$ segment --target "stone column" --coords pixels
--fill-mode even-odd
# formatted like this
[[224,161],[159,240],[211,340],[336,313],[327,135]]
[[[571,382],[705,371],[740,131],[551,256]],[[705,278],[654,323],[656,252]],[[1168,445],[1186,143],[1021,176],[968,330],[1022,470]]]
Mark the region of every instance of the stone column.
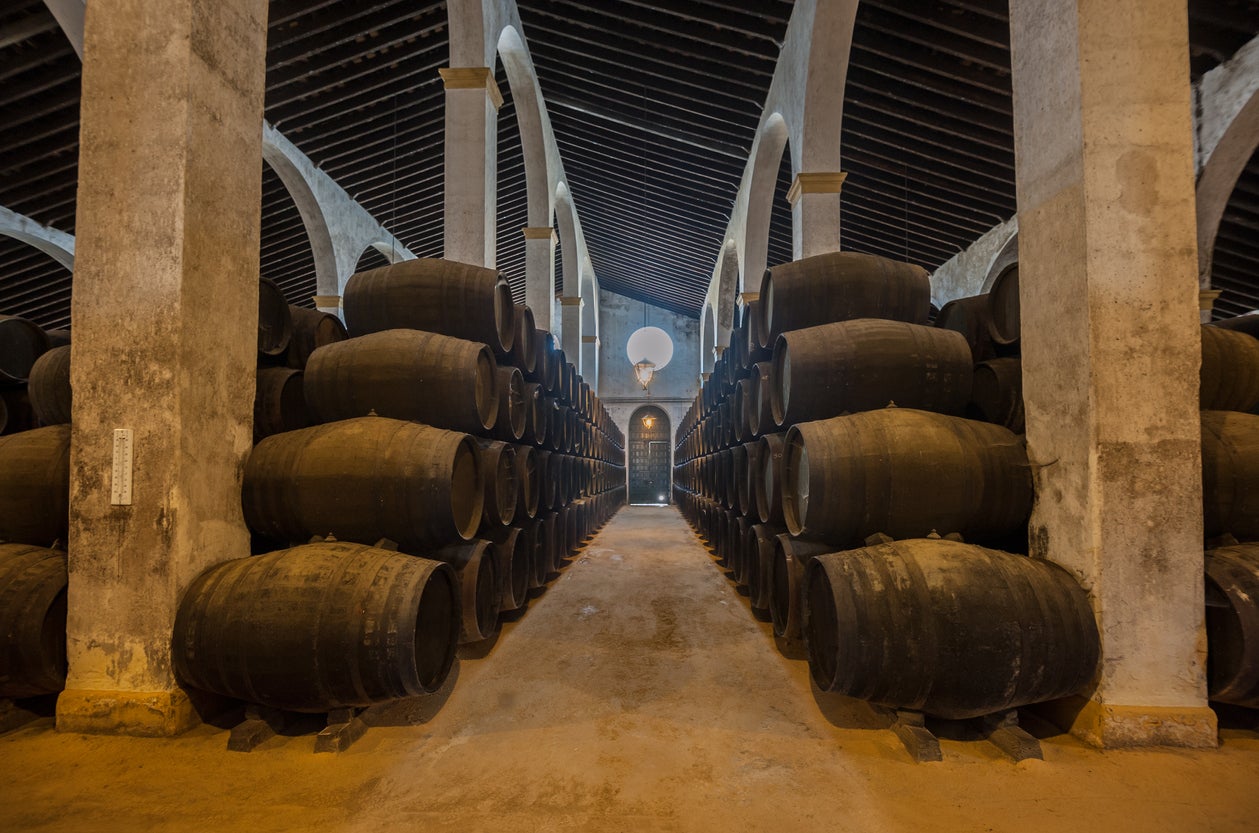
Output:
[[341,301],[341,296],[337,295],[316,295],[313,300],[318,311],[335,315],[344,321],[344,316]]
[[[167,736],[197,723],[193,704],[174,679],[170,657],[173,620],[183,591],[203,568],[250,553],[240,505],[242,468],[252,442],[261,187],[260,175],[267,6],[266,0],[171,0],[159,9],[145,3],[94,4],[87,17],[82,85],[76,269],[72,306],[74,387],[67,641],[70,677],[57,705],[58,729]],[[116,437],[120,428],[130,432],[130,467]]]
[[564,351],[567,360],[577,366],[578,373],[582,372],[581,362],[582,358],[582,339],[581,314],[584,301],[581,297],[561,297],[562,311],[561,347]]
[[523,232],[526,242],[526,304],[531,308],[537,329],[551,332],[553,300],[555,295],[555,249],[558,239],[553,227],[524,227]]
[[582,358],[580,372],[585,382],[594,390],[598,391],[598,356],[600,345],[600,339],[594,335],[582,335]]
[[1028,448],[1038,492],[1031,530],[1032,555],[1054,560],[1071,570],[1090,592],[1103,644],[1095,688],[1074,718],[1073,732],[1098,745],[1216,745],[1216,719],[1206,703],[1198,371],[1200,354],[1195,239],[1194,176],[1186,7],[1180,0],[1012,0],[1011,19],[1018,197],[1023,359]]
[[792,207],[793,229],[793,258],[798,259],[840,250],[840,192],[847,175],[843,172],[802,172],[797,174],[786,196]]
[[503,102],[491,69],[484,67],[440,68],[446,92],[444,171],[445,204],[444,225],[444,258],[491,268],[496,264],[496,193],[497,113]]

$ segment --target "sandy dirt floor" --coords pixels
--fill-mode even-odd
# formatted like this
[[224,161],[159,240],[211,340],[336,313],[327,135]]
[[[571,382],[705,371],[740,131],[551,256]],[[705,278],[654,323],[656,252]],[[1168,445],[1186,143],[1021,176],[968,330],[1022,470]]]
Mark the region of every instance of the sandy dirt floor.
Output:
[[1259,733],[1226,729],[1220,750],[1097,751],[1059,733],[1043,739],[1045,760],[1014,763],[985,741],[942,740],[943,762],[915,765],[881,716],[863,704],[812,690],[805,662],[782,657],[771,636],[673,508],[624,508],[482,658],[463,658],[443,693],[378,710],[366,735],[343,754],[314,754],[312,730],[273,738],[251,753],[228,753],[226,728],[206,725],[175,739],[137,739],[58,734],[47,719],[0,737],[0,831],[480,831],[1020,831],[1259,831]]

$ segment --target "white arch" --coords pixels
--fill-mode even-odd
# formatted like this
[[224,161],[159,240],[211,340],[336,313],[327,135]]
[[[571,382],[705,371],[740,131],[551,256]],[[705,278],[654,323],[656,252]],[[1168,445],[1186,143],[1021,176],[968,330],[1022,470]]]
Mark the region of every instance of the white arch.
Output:
[[7,236],[21,241],[48,255],[68,270],[74,271],[75,239],[73,235],[39,223],[29,217],[17,213],[5,207],[0,207],[0,235]]
[[[714,307],[716,311],[714,345],[728,346],[730,342],[730,334],[733,327],[734,310],[741,283],[740,259],[737,246],[734,240],[728,240],[722,251],[717,271],[719,276],[717,301]],[[765,219],[765,244],[768,239],[769,219],[767,212]],[[762,246],[762,272],[765,254]]]
[[715,361],[714,351],[716,346],[716,338],[715,313],[711,304],[706,301],[703,306],[701,315],[700,374],[707,374],[712,372]]
[[1246,164],[1259,146],[1259,36],[1246,44],[1229,60],[1207,73],[1201,80],[1198,91],[1199,115],[1197,126],[1199,176],[1196,188],[1197,237],[1200,287],[1209,289],[1215,241],[1228,201]]
[[[741,290],[758,294],[763,276],[773,195],[784,144],[791,148],[793,181],[801,182],[801,175],[839,175],[842,110],[849,54],[858,0],[796,0],[753,144],[727,228],[725,240],[734,240],[741,259]],[[821,194],[804,187],[793,204],[793,257],[797,258],[839,247],[839,199],[835,184]],[[708,300],[720,312],[721,257],[710,280]],[[718,338],[728,340],[728,330],[723,334],[719,325]]]

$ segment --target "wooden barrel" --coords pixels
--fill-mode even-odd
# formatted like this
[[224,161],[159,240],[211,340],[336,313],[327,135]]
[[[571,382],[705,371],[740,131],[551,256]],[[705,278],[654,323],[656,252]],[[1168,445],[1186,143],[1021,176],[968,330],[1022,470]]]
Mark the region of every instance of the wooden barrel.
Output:
[[549,554],[546,548],[546,533],[544,515],[540,514],[537,518],[524,522],[521,527],[528,546],[530,565],[529,589],[533,590],[545,585],[549,572]]
[[785,433],[765,434],[761,439],[761,450],[759,454],[760,476],[754,479],[756,512],[761,522],[766,524],[783,525],[782,498],[782,470]]
[[7,401],[0,395],[0,435],[7,433],[8,417]]
[[1259,539],[1259,416],[1228,411],[1201,411],[1204,521],[1204,531],[1207,538],[1229,533],[1240,540]]
[[454,658],[460,615],[458,580],[448,564],[346,542],[316,543],[214,565],[195,579],[180,602],[174,626],[172,659],[177,675],[186,685],[253,703],[298,712],[322,712],[337,708],[362,706],[436,691],[444,683]]
[[537,446],[545,443],[546,415],[543,409],[543,400],[542,385],[532,382],[528,382],[524,385],[522,397],[524,406],[524,427],[521,438],[521,442]]
[[67,424],[29,430],[0,438],[0,541],[45,546],[67,540],[69,500],[70,446],[71,429]]
[[832,252],[772,267],[765,274],[760,299],[763,324],[759,329],[760,347],[771,348],[781,333],[834,322],[859,318],[881,318],[925,324],[930,302],[930,290],[927,272],[920,267],[871,255],[848,252]]
[[265,356],[279,356],[285,354],[292,336],[293,324],[289,307],[281,289],[272,281],[266,278],[259,278],[258,352]]
[[374,411],[377,416],[416,421],[450,430],[478,433],[493,428],[500,405],[494,357],[484,344],[427,332],[399,329],[376,332],[320,348],[311,355],[305,373],[304,393],[314,421],[323,423],[365,416]]
[[891,401],[898,406],[950,414],[961,414],[971,394],[972,358],[964,338],[956,332],[898,321],[855,319],[780,334],[775,344],[770,386],[771,404],[775,423],[784,429],[797,423],[829,418],[837,415],[886,408]]
[[520,527],[505,527],[490,531],[486,538],[494,545],[495,565],[499,580],[499,610],[504,611],[516,610],[526,605],[533,571],[531,540]]
[[919,540],[896,542],[813,558],[806,575],[804,634],[812,676],[818,687],[894,708],[914,710],[949,719],[973,718],[1079,693],[1090,684],[1096,672],[1100,650],[1098,632],[1086,592],[1067,571],[1053,563],[946,540]]
[[989,303],[989,330],[993,341],[999,345],[1016,345],[1021,339],[1021,329],[1019,289],[1019,272],[1018,263],[1013,263],[1001,272],[988,293]]
[[530,446],[518,444],[514,446],[515,475],[517,483],[517,504],[514,519],[518,523],[535,517],[538,510],[541,487],[536,450]]
[[[1252,412],[1259,406],[1259,339],[1242,332],[1208,326],[1202,326],[1202,359],[1200,373],[1200,409],[1205,410]],[[32,386],[36,371],[32,370]]]
[[769,607],[773,629],[776,636],[794,643],[802,638],[802,629],[804,617],[804,576],[808,563],[816,556],[835,552],[836,548],[830,544],[804,539],[795,538],[788,534],[780,534],[774,538],[774,550],[769,578]]
[[64,689],[66,674],[67,559],[66,552],[20,544],[0,543],[0,698],[16,699],[54,693]]
[[1249,313],[1240,316],[1212,321],[1210,326],[1246,333],[1259,339],[1259,314]]
[[512,445],[499,441],[483,439],[476,439],[480,467],[483,477],[484,498],[482,528],[486,530],[509,526],[514,518],[519,497],[519,488],[516,474],[515,449]]
[[753,612],[759,619],[766,620],[770,618],[770,595],[776,535],[786,533],[784,528],[766,524],[753,524],[750,529],[750,539],[748,543],[747,585],[749,593],[749,601]]
[[12,434],[28,431],[39,426],[38,419],[31,405],[28,388],[24,385],[19,387],[0,387],[0,399],[3,403],[3,410],[5,418],[3,422],[3,434]]
[[530,380],[541,384],[545,394],[552,395],[558,384],[559,363],[554,338],[550,332],[535,329],[535,371],[529,375]]
[[303,386],[303,371],[285,367],[258,368],[256,378],[256,395],[254,405],[254,439],[255,443],[271,435],[308,427],[310,423]]
[[534,316],[530,306],[517,304],[513,307],[514,325],[514,331],[512,348],[509,355],[511,363],[522,371],[523,375],[531,373],[536,369],[537,350],[536,327]]
[[580,511],[578,507],[570,504],[562,510],[565,523],[565,556],[569,557],[575,554],[580,547],[579,516]]
[[368,543],[387,538],[406,548],[425,549],[473,538],[482,519],[484,482],[475,443],[468,435],[392,419],[367,416],[275,435],[256,445],[246,463],[242,495],[245,520],[252,530],[280,541],[302,541],[330,534],[341,540]]
[[498,366],[496,373],[496,385],[498,396],[498,410],[491,435],[500,440],[511,443],[519,442],[524,435],[526,419],[525,385],[523,376],[518,368],[508,365]]
[[763,476],[763,468],[761,456],[765,445],[759,440],[753,440],[743,445],[746,455],[746,463],[743,474],[743,481],[740,487],[740,511],[755,524],[759,522],[759,507],[757,501],[757,480]]
[[292,323],[292,334],[286,353],[286,363],[290,368],[304,369],[312,353],[320,347],[346,340],[348,336],[345,326],[337,316],[317,310],[289,305],[290,316]]
[[71,331],[68,329],[53,329],[44,331],[48,339],[50,349],[56,347],[71,345]]
[[35,361],[50,348],[50,342],[43,329],[33,322],[18,316],[0,315],[0,383],[19,383],[27,381]]
[[498,632],[500,605],[500,583],[493,544],[485,539],[450,545],[432,554],[434,559],[450,564],[458,575],[461,617],[459,642],[463,644],[480,642],[492,637]]
[[441,259],[418,258],[353,275],[347,283],[343,298],[345,320],[350,333],[355,336],[397,328],[415,329],[483,343],[502,355],[511,349],[514,338],[514,307],[506,280],[494,269]]
[[772,396],[770,388],[771,381],[772,361],[764,361],[753,364],[749,378],[750,388],[744,400],[744,419],[747,420],[749,436],[756,439],[776,430],[772,412]]
[[1205,562],[1208,696],[1211,700],[1252,708],[1259,708],[1259,544],[1252,543],[1218,548],[1207,552]]
[[1017,434],[1025,433],[1025,416],[1022,386],[1021,359],[1017,357],[994,358],[977,364],[974,369],[970,402],[967,406],[966,415],[970,418],[1002,426]]
[[59,346],[44,352],[31,367],[28,388],[31,406],[39,422],[45,425],[69,424],[71,420],[72,397],[70,375],[70,346]]
[[966,341],[971,351],[973,364],[999,356],[1001,349],[994,342],[990,331],[991,321],[989,295],[985,294],[956,299],[945,304],[935,319],[933,326],[939,329],[952,331],[960,333]]
[[963,534],[968,540],[983,541],[1008,535],[1025,526],[1032,507],[1032,482],[1023,441],[1003,427],[917,410],[890,408],[794,425],[784,443],[782,486],[784,523],[793,535],[806,535],[841,545],[856,545],[872,534],[883,533],[895,539],[922,537],[932,532]]

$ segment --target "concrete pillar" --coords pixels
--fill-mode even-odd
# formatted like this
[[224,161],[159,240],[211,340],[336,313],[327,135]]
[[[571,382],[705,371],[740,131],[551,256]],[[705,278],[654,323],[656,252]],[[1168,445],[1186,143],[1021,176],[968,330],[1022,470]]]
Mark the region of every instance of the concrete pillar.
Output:
[[[267,10],[266,0],[170,0],[159,9],[144,3],[93,4],[87,16],[82,87],[76,269],[72,307],[74,396],[69,550],[68,683],[56,706],[58,729],[164,736],[184,730],[198,721],[191,700],[176,684],[169,657],[173,620],[183,591],[203,568],[250,553],[240,505],[241,471],[252,441],[261,186],[259,175]],[[119,449],[118,429],[130,431],[131,466]]]
[[496,193],[497,113],[503,102],[491,69],[484,67],[440,68],[446,92],[444,168],[445,206],[444,223],[444,258],[489,267],[496,264]]
[[561,297],[562,313],[562,319],[561,346],[568,360],[577,366],[577,370],[581,374],[582,345],[581,312],[585,302],[581,297]]
[[554,229],[549,227],[524,227],[523,232],[526,242],[526,304],[531,308],[537,329],[551,332],[553,300],[555,293],[555,249],[558,239]]
[[1014,0],[1011,5],[1024,374],[1028,448],[1038,490],[1031,531],[1032,555],[1055,560],[1078,576],[1090,592],[1103,644],[1095,689],[1073,718],[1073,732],[1098,745],[1216,745],[1216,723],[1206,701],[1198,383],[1199,343],[1192,137],[1186,8],[1183,0]]
[[792,207],[793,229],[793,259],[798,259],[840,250],[840,192],[847,175],[843,172],[802,172],[797,174],[786,196]]
[[584,380],[594,390],[598,391],[598,356],[600,345],[600,339],[594,335],[582,335],[581,361],[580,372]]

